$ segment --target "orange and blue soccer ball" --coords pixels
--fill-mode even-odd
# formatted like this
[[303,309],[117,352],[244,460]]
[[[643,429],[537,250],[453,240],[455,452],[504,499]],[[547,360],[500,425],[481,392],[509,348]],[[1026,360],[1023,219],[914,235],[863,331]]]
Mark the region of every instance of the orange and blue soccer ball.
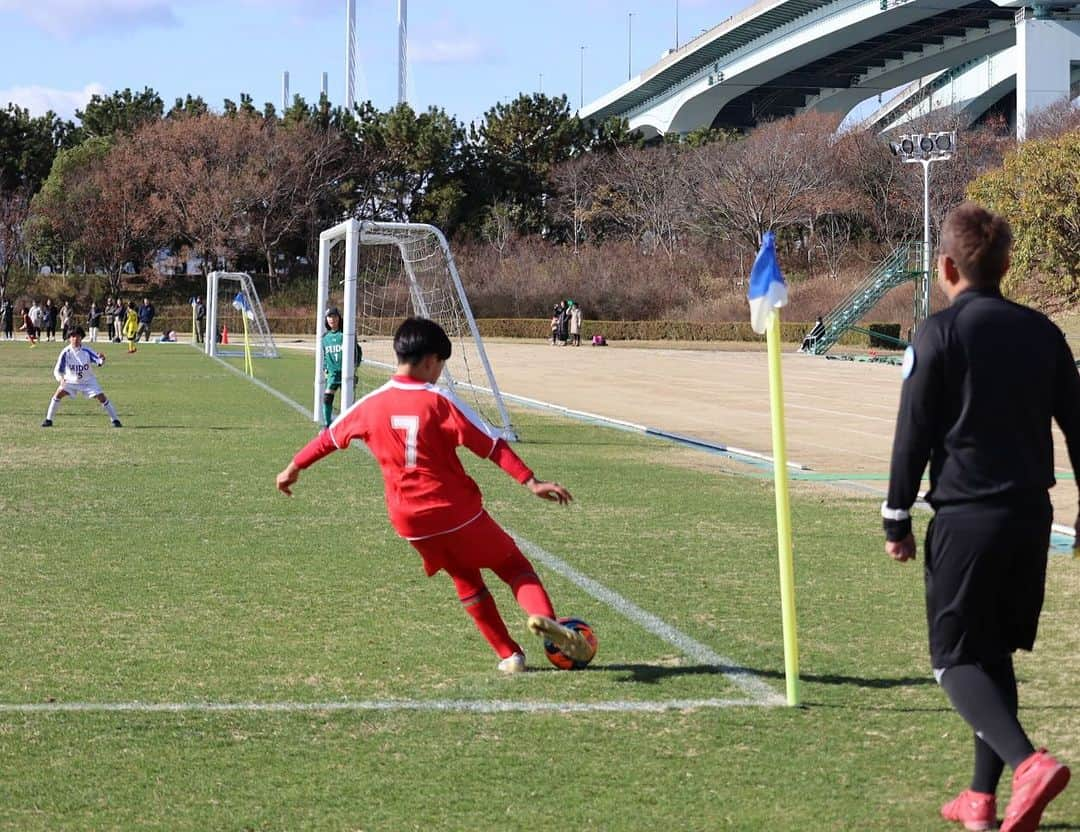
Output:
[[585,668],[592,660],[597,652],[598,640],[589,624],[577,618],[563,617],[557,620],[562,625],[580,632],[584,637],[591,649],[587,659],[577,660],[570,658],[551,642],[545,638],[543,647],[547,658],[555,667],[565,670],[579,670]]

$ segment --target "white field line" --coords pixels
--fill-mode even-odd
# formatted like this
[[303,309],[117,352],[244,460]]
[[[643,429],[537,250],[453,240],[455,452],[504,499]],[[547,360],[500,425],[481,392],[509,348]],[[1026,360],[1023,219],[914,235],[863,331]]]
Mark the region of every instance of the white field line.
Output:
[[[580,572],[561,559],[524,538],[515,535],[515,539],[526,553],[633,622],[675,647],[693,660],[718,669],[731,682],[749,694],[750,699],[671,700],[643,702],[621,700],[584,703],[572,703],[447,700],[350,700],[322,703],[283,702],[213,703],[54,703],[0,704],[0,713],[81,712],[131,711],[138,712],[229,711],[311,711],[334,710],[372,711],[383,710],[432,710],[492,713],[515,711],[530,712],[548,712],[611,711],[644,712],[742,706],[782,706],[787,701],[751,671],[741,667],[610,589]],[[219,363],[241,378],[245,378],[307,417],[307,409],[277,390],[237,369],[220,358],[215,358]]]
[[784,705],[787,700],[749,670],[724,657],[620,595],[578,571],[561,559],[524,538],[514,535],[516,541],[530,558],[542,563],[550,569],[566,578],[593,597],[607,605],[634,623],[678,649],[685,655],[698,662],[718,669],[731,682],[741,688],[761,704],[772,705]]
[[79,713],[191,713],[245,712],[290,713],[325,712],[394,712],[403,711],[426,712],[459,712],[483,714],[518,713],[589,713],[596,712],[655,713],[736,707],[761,707],[759,700],[709,699],[677,699],[654,701],[616,700],[588,702],[565,702],[490,700],[424,700],[402,699],[372,700],[346,700],[323,702],[246,702],[226,703],[204,702],[174,703],[139,702],[66,703],[62,702],[15,704],[0,704],[0,714]]

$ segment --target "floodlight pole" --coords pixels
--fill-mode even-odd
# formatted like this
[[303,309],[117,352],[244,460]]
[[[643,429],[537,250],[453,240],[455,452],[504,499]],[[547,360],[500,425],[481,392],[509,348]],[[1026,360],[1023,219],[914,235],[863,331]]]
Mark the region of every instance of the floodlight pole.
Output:
[[918,312],[917,319],[920,323],[928,318],[930,313],[931,256],[932,252],[930,230],[929,174],[932,159],[921,159],[923,170],[924,210],[924,236],[923,267],[923,279],[917,298]]

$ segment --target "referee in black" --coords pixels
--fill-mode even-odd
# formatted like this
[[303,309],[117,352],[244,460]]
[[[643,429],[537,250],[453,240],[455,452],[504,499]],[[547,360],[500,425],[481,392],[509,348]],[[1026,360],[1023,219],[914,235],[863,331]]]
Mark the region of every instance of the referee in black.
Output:
[[996,826],[995,792],[1006,762],[1014,771],[1012,793],[1001,828],[1002,832],[1035,830],[1048,803],[1066,787],[1071,772],[1044,749],[1035,750],[1018,720],[1018,693],[1011,653],[1033,647],[1043,601],[1052,514],[1048,491],[1054,484],[1051,419],[1064,431],[1073,470],[1080,473],[1080,376],[1062,332],[1042,314],[1002,298],[999,285],[1008,267],[1012,235],[1007,221],[970,202],[953,209],[942,226],[937,265],[939,282],[951,305],[924,322],[904,357],[902,392],[892,453],[888,497],[882,508],[888,555],[901,563],[916,557],[910,514],[928,460],[930,489],[925,498],[935,511],[927,533],[924,571],[930,651],[934,673],[955,709],[975,731],[974,773],[970,788],[940,809],[943,817],[975,831]]

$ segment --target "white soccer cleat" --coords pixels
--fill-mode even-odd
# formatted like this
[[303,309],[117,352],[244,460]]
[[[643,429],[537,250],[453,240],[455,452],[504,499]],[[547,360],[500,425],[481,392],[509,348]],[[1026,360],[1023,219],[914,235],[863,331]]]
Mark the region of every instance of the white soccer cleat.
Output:
[[514,674],[524,672],[526,668],[526,659],[523,653],[518,652],[501,660],[497,666],[499,671],[506,674]]
[[550,618],[539,615],[533,615],[528,618],[528,627],[532,633],[550,642],[564,654],[573,661],[587,662],[592,658],[593,650],[583,635],[576,630],[565,626]]

